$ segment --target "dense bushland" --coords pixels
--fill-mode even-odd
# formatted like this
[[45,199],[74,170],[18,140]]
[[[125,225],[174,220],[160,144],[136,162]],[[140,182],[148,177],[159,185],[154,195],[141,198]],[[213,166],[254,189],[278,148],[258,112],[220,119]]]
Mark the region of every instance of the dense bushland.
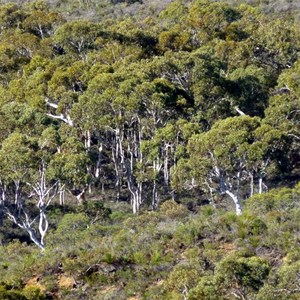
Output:
[[284,9],[263,1],[185,1],[92,1],[27,1],[1,2],[0,13],[0,231],[1,235],[0,298],[8,299],[127,299],[131,297],[151,299],[299,299],[299,225],[299,157],[300,37],[297,3],[291,2]]
[[[216,209],[208,205],[197,207],[194,212],[189,211],[185,206],[170,200],[163,203],[157,212],[143,212],[138,216],[130,216],[130,207],[123,204],[112,204],[111,210],[106,209],[96,200],[91,214],[91,207],[66,207],[64,214],[57,206],[50,209],[51,215],[56,221],[47,238],[47,249],[41,253],[37,248],[15,240],[0,248],[2,258],[0,267],[1,285],[0,294],[3,299],[126,299],[134,298],[139,299],[299,299],[299,293],[299,212],[300,191],[298,186],[293,189],[284,188],[253,197],[248,201],[244,213],[239,216],[232,212]],[[94,218],[95,212],[99,218]]]

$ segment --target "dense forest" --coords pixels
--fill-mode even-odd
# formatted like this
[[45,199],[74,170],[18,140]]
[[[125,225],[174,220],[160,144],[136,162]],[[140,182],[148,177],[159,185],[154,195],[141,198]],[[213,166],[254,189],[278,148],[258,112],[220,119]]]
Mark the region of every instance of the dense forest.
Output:
[[243,299],[300,299],[300,5],[298,1],[284,1],[136,0],[20,1],[0,1],[0,299],[40,300],[45,299],[145,299],[196,300]]

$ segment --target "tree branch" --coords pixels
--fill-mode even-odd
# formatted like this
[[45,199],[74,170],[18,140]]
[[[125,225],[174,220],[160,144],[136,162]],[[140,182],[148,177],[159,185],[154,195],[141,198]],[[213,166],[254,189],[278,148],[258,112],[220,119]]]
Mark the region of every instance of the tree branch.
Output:
[[66,123],[71,126],[73,126],[73,122],[69,116],[65,117],[63,114],[58,115],[54,115],[50,113],[47,113],[47,117],[48,116],[52,118],[60,120]]

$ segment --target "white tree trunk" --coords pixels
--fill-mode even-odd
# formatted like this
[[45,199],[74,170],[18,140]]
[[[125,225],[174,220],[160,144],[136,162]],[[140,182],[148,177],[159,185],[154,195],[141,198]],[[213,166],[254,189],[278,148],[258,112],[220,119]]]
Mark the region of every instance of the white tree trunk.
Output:
[[259,178],[259,194],[262,194],[263,188],[263,180],[261,175]]
[[154,211],[157,207],[158,203],[158,196],[157,187],[156,180],[153,181],[152,197],[152,208]]
[[250,177],[250,196],[251,198],[254,194],[254,177],[252,173],[250,171],[249,175]]
[[230,196],[233,201],[235,206],[235,210],[237,215],[241,215],[242,212],[238,197],[236,197],[238,196],[234,194],[228,190],[226,190],[225,193]]
[[99,178],[100,174],[101,165],[102,157],[103,146],[101,142],[98,149],[98,156],[96,164],[95,177],[95,178]]

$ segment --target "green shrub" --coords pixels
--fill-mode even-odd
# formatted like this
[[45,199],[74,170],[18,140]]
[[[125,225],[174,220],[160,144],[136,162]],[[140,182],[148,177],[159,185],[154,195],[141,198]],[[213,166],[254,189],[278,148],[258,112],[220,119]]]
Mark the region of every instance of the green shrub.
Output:
[[283,300],[287,299],[292,300],[300,299],[299,283],[299,279],[300,261],[290,264],[285,264],[278,269],[279,270],[274,271],[270,279],[266,285],[260,290],[257,296],[257,300],[272,300],[274,299],[279,300]]
[[247,258],[243,257],[239,257],[232,255],[227,257],[220,262],[217,267],[216,274],[216,279],[217,285],[227,292],[232,288],[236,289],[237,288],[248,293],[256,292],[264,285],[264,281],[267,277],[269,273],[270,269],[269,263],[264,259],[255,256]]
[[93,223],[102,222],[108,219],[112,212],[110,208],[108,208],[104,207],[104,203],[101,201],[91,200],[89,201],[84,201],[83,204],[77,207],[77,213],[83,213],[90,219],[90,223]]
[[28,300],[22,293],[21,291],[18,291],[10,289],[6,286],[4,285],[0,285],[0,299],[3,300]]
[[35,286],[29,285],[30,286],[26,286],[23,290],[23,293],[25,296],[27,300],[44,300],[46,299],[46,295],[42,292],[40,288]]
[[246,211],[252,212],[251,214],[259,216],[264,216],[269,213],[271,213],[275,211],[280,212],[287,211],[293,208],[298,206],[299,198],[296,197],[297,193],[295,188],[295,190],[287,188],[283,188],[277,189],[272,190],[267,193],[260,194],[256,194],[246,201],[245,205]]
[[83,213],[79,213],[77,214],[65,214],[58,225],[58,229],[52,233],[54,234],[49,235],[47,241],[47,245],[52,246],[58,247],[66,250],[72,248],[76,243],[80,242],[81,238],[82,232],[86,230],[89,224],[89,218]]
[[220,300],[224,298],[219,294],[219,290],[216,284],[214,276],[204,276],[200,278],[198,283],[196,287],[190,290],[188,297],[189,300]]
[[250,236],[255,236],[263,234],[267,231],[267,227],[260,217],[254,216],[250,214],[244,213],[238,219],[238,233],[237,233],[239,238],[246,238]]
[[166,285],[167,289],[171,291],[173,290],[180,293],[187,291],[196,286],[197,282],[198,282],[200,277],[202,274],[199,270],[199,269],[194,267],[194,266],[187,264],[177,264],[173,269],[168,276],[166,283]]
[[166,201],[161,204],[161,205],[159,210],[161,215],[164,217],[174,219],[180,219],[185,217],[188,216],[189,212],[188,212],[187,208],[180,204],[177,204],[175,201],[169,200]]

